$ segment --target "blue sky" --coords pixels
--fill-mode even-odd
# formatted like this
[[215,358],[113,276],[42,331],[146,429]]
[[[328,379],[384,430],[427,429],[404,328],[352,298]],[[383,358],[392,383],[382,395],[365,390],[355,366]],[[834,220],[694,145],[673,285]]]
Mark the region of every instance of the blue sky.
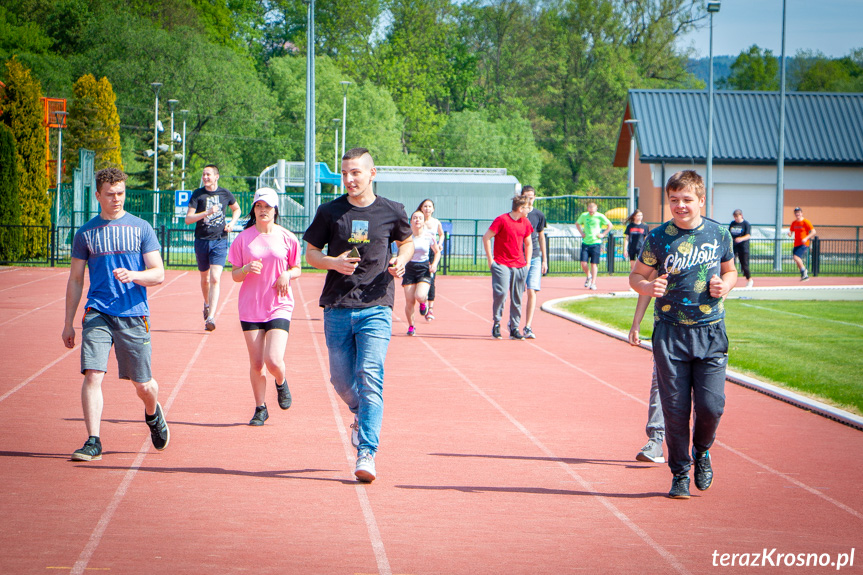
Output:
[[[817,50],[831,57],[846,56],[853,48],[863,48],[863,0],[786,0],[786,54],[793,57],[799,49]],[[783,0],[722,0],[720,13],[714,14],[714,56],[727,55],[736,56],[753,44],[773,51],[774,55],[779,56],[781,52],[782,12]],[[694,57],[707,57],[709,53],[709,29],[705,27],[681,38],[681,46],[693,46],[697,53]]]

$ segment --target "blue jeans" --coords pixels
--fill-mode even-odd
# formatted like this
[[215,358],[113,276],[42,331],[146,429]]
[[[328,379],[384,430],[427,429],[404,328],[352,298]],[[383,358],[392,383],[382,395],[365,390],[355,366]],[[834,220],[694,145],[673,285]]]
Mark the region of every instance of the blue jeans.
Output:
[[392,329],[392,309],[384,306],[357,309],[328,307],[324,311],[324,327],[329,359],[331,382],[335,390],[352,412],[358,416],[359,426],[359,440],[358,453],[367,452],[374,455],[378,449],[383,410],[383,396],[384,364]]

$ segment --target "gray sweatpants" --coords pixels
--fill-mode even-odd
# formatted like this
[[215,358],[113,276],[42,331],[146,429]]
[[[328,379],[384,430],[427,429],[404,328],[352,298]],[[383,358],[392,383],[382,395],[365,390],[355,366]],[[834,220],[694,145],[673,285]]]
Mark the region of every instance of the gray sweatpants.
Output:
[[664,441],[665,431],[665,426],[660,397],[656,369],[655,364],[652,373],[652,380],[649,395],[648,417],[645,430],[648,438],[653,439],[661,443]]
[[493,294],[493,319],[496,324],[501,321],[505,302],[508,292],[510,297],[510,310],[509,330],[518,329],[520,323],[522,295],[525,289],[529,266],[518,268],[511,268],[494,262],[491,269]]
[[665,426],[669,468],[674,475],[688,472],[691,462],[689,454],[690,436],[690,413],[693,413],[692,436],[692,446],[699,452],[707,451],[713,444],[725,403],[724,393],[728,345],[724,321],[702,326],[677,325],[658,320],[655,324],[652,338],[654,359]]

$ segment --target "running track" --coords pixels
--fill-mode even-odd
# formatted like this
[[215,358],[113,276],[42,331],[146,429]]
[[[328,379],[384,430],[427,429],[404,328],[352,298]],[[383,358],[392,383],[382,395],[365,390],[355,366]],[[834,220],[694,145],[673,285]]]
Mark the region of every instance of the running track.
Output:
[[[659,573],[750,572],[752,568],[713,567],[713,553],[770,553],[829,553],[832,560],[856,547],[855,564],[844,572],[863,573],[863,433],[729,383],[727,408],[713,452],[716,480],[712,489],[685,502],[665,498],[671,479],[666,466],[635,463],[634,456],[643,444],[651,360],[648,352],[539,311],[533,325],[539,339],[529,342],[490,339],[490,283],[487,277],[439,277],[436,322],[418,325],[419,336],[407,338],[399,289],[386,375],[384,424],[376,482],[364,487],[352,480],[353,456],[347,433],[350,416],[329,386],[320,308],[316,304],[324,276],[306,273],[294,286],[297,306],[287,353],[294,407],[282,413],[269,389],[270,420],[260,429],[245,425],[253,411],[247,357],[236,313],[237,288],[225,274],[216,332],[203,332],[197,272],[169,271],[164,285],[151,289],[154,371],[172,434],[170,447],[160,454],[151,448],[141,405],[129,383],[117,380],[114,359],[104,385],[103,461],[72,463],[68,456],[86,440],[80,405],[79,348],[66,350],[60,341],[67,269],[0,268],[0,514],[0,574],[72,573],[261,574],[397,574]],[[545,278],[541,301],[584,292],[581,278]],[[835,572],[836,566],[796,568],[777,566],[767,572]],[[625,278],[601,279],[601,288],[625,289]],[[758,285],[789,282],[778,278],[761,280]],[[809,283],[836,284],[838,280],[817,278]]]

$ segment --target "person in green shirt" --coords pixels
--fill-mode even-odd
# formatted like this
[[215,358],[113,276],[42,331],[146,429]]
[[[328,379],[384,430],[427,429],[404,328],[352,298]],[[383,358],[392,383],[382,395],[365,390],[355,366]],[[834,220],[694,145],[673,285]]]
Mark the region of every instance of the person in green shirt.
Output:
[[583,239],[580,255],[581,266],[586,276],[585,287],[593,290],[597,290],[596,280],[602,240],[612,231],[613,225],[605,215],[597,212],[597,204],[590,201],[587,205],[588,211],[581,214],[576,221],[576,226]]

